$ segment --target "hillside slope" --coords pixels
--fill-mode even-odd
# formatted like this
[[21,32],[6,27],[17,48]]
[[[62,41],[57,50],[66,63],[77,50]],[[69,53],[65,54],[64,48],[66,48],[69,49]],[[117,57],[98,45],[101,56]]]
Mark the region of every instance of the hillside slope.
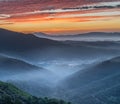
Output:
[[116,57],[116,58],[111,59],[100,63],[96,65],[91,67],[91,68],[84,69],[83,71],[79,71],[74,74],[70,76],[60,84],[65,86],[61,86],[61,88],[58,88],[59,97],[64,95],[64,99],[72,100],[72,101],[77,103],[78,104],[114,104],[119,104],[120,102],[120,82],[119,84],[120,78],[120,57]]
[[7,83],[0,82],[0,104],[71,104],[69,103],[68,103],[62,100],[53,99],[43,98],[38,98],[31,95],[27,93],[22,91],[16,87],[11,84]]
[[28,63],[22,60],[17,59],[8,57],[6,56],[0,55],[0,76],[2,77],[6,77],[12,75],[20,74],[23,73],[27,73],[33,71],[40,71],[38,72],[42,71],[40,72],[46,71],[48,71],[42,68]]

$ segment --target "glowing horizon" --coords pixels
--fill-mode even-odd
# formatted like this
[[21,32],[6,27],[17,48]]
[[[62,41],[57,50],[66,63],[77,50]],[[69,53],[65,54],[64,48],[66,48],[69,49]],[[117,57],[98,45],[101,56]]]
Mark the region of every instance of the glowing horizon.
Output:
[[94,0],[94,2],[83,1],[77,0],[73,1],[69,0],[65,0],[61,2],[60,0],[52,0],[51,2],[47,0],[46,1],[42,0],[43,1],[35,0],[34,2],[30,0],[25,0],[21,1],[17,0],[9,0],[7,1],[4,0],[0,1],[0,28],[3,28],[19,32],[29,33],[34,32],[42,32],[50,34],[70,34],[74,33],[74,34],[78,33],[95,32],[120,32],[120,1],[118,0],[101,0],[101,3],[96,0]]

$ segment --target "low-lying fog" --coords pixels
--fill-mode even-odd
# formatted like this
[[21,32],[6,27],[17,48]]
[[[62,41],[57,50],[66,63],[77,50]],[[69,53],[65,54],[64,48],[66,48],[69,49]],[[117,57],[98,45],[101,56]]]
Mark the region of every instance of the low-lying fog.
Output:
[[63,41],[69,40],[70,41],[86,41],[90,42],[101,41],[120,41],[120,33],[91,33],[85,34],[71,35],[62,35],[64,36],[59,35],[53,36],[49,35],[45,35],[41,33],[34,33],[35,36],[42,38],[46,38],[54,40]]
[[[13,81],[17,82],[22,81],[28,81],[30,84],[32,80],[33,81],[34,81],[38,83],[43,84],[43,86],[46,85],[51,87],[55,87],[55,86],[60,83],[59,82],[72,74],[80,70],[84,70],[86,68],[101,62],[108,59],[113,58],[111,57],[97,57],[99,58],[90,59],[86,60],[88,59],[83,60],[79,59],[69,60],[57,60],[45,61],[41,61],[34,65],[40,68],[36,70],[31,71],[33,70],[31,70],[26,72],[20,72],[20,73],[9,71],[10,69],[3,73],[4,74],[5,72],[5,75],[2,75],[0,79],[4,81]],[[16,70],[15,68],[13,71]],[[7,75],[6,73],[8,71]],[[18,62],[17,64],[19,64]],[[42,71],[41,69],[42,67]]]
[[59,80],[64,78],[78,71],[79,70],[81,70],[87,67],[102,61],[106,59],[100,58],[95,58],[97,59],[89,60],[82,60],[78,59],[70,60],[61,60],[63,59],[59,60],[55,60],[49,61],[39,62],[37,65],[46,69],[52,72],[57,76],[58,76]]

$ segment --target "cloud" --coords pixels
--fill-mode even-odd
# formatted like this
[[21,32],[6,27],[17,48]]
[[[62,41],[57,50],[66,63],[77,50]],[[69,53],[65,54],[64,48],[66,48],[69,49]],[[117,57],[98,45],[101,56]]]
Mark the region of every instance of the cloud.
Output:
[[[111,2],[105,3],[107,2],[101,2],[103,3],[98,3],[86,5],[87,6],[73,7],[67,8],[55,9],[54,7],[50,7],[46,9],[48,10],[39,10],[27,11],[23,11],[19,13],[18,11],[18,13],[6,14],[0,14],[0,19],[8,18],[12,17],[16,17],[30,15],[40,14],[40,15],[44,14],[48,14],[50,16],[54,14],[62,13],[77,12],[84,11],[84,12],[88,10],[92,10],[90,11],[101,9],[109,9],[120,8],[120,2]],[[114,14],[112,11],[111,15],[113,13]],[[76,14],[79,15],[79,14],[80,13]],[[101,15],[103,14],[102,12]]]
[[69,8],[63,8],[63,10],[82,10],[95,9],[100,9],[103,8],[101,9],[108,8],[108,9],[115,8],[120,8],[120,2],[106,2],[108,3],[104,2],[102,3],[91,4],[84,6],[77,7]]
[[4,14],[0,14],[0,19],[3,19],[11,17],[9,16],[11,15]]
[[8,25],[13,24],[13,22],[9,22],[9,21],[2,20],[1,22],[0,20],[0,25]]
[[86,7],[90,8],[89,5],[93,6],[91,7],[96,6],[105,5],[108,6],[114,6],[118,4],[119,2],[116,0],[115,0],[111,2],[111,0],[4,0],[0,1],[0,12],[1,14],[5,14],[8,13],[6,14],[18,13],[29,12],[43,10],[57,9],[68,8],[74,8],[83,6],[81,7],[84,7],[80,9],[84,9]]
[[116,16],[120,16],[120,12],[118,11],[103,11],[99,12],[88,13],[78,14],[80,13],[74,14],[70,14],[62,15],[50,16],[47,18],[72,18],[85,17],[83,18],[88,17],[93,17],[91,18],[96,17],[97,18],[98,17],[102,17],[100,16],[105,17],[109,17]]

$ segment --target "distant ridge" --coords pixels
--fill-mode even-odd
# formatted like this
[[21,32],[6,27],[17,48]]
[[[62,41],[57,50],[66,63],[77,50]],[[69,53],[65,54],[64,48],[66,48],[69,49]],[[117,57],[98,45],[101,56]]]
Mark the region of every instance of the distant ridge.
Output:
[[78,34],[68,35],[70,34],[66,35],[50,35],[42,33],[34,33],[35,36],[42,38],[46,38],[54,40],[59,40],[64,41],[65,40],[69,40],[76,41],[74,40],[81,41],[105,41],[103,40],[110,41],[120,41],[120,33],[118,32],[109,32],[111,33],[103,32],[92,32],[88,33]]
[[86,33],[74,34],[68,35],[70,34],[61,35],[57,34],[59,35],[52,35],[40,32],[37,32],[33,33],[34,35],[40,37],[38,36],[42,36],[55,37],[68,37],[68,36],[72,37],[84,35],[99,35],[97,36],[102,35],[110,35],[115,34],[120,35],[120,32],[90,32]]

